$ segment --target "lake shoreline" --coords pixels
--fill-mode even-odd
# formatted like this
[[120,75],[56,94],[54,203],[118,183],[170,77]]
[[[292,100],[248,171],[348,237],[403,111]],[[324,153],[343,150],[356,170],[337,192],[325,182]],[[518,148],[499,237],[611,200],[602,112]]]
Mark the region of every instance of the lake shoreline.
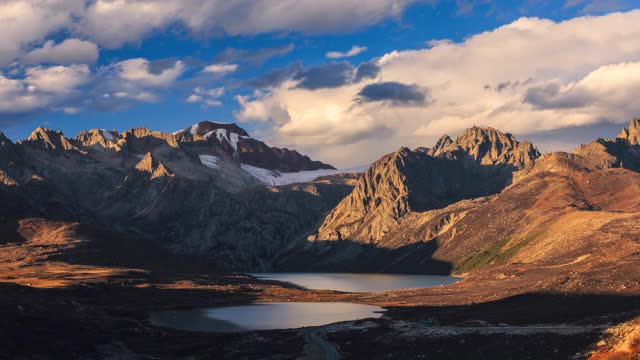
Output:
[[[622,296],[549,294],[545,300],[534,294],[509,296],[497,301],[456,303],[449,301],[454,297],[460,301],[468,298],[472,289],[477,293],[478,282],[466,280],[447,286],[372,294],[304,290],[274,281],[264,281],[245,275],[210,275],[185,274],[181,276],[146,279],[124,277],[95,283],[78,282],[74,285],[55,288],[40,288],[4,283],[0,284],[0,296],[4,305],[2,315],[7,321],[0,330],[6,336],[0,340],[9,355],[19,356],[22,352],[37,349],[51,354],[128,352],[166,358],[189,351],[196,358],[205,358],[212,353],[227,354],[231,357],[257,358],[266,352],[296,357],[305,352],[306,336],[303,330],[254,331],[238,334],[211,334],[181,331],[153,326],[148,321],[149,312],[158,310],[189,309],[251,303],[257,301],[276,301],[347,302],[379,305],[389,310],[368,332],[388,331],[390,338],[402,339],[407,333],[392,330],[404,323],[430,322],[439,326],[453,326],[466,320],[484,321],[496,325],[503,321],[512,324],[567,323],[583,321],[585,314],[591,314],[595,323],[622,322],[636,316],[638,297]],[[559,347],[563,354],[584,348],[584,341],[573,335],[545,334],[540,341]],[[339,336],[340,351],[356,352],[347,341],[367,342],[356,331],[359,325],[355,325],[350,329],[343,329],[328,336],[332,342]],[[489,337],[504,345],[505,340],[516,350],[528,343],[521,335],[495,334]],[[440,338],[429,345],[457,351],[460,347],[472,351],[471,345],[455,345],[450,338]],[[487,339],[484,334],[468,334],[463,337],[453,336],[458,341],[463,339],[470,344],[475,344],[474,339]],[[419,354],[429,349],[414,346],[404,354]],[[526,309],[520,319],[508,309]],[[588,338],[600,336],[601,332],[594,330]],[[412,301],[419,297],[422,302]],[[265,338],[270,345],[265,347]]]

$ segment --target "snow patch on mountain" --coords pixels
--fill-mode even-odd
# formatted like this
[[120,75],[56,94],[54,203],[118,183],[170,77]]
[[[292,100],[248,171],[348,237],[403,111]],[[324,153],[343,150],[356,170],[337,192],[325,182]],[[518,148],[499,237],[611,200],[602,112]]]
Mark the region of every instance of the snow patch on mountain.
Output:
[[203,138],[207,139],[215,134],[216,137],[221,144],[222,140],[226,140],[237,153],[237,145],[240,137],[239,134],[227,131],[226,129],[215,129],[217,130],[210,131],[203,135]]
[[195,124],[191,126],[190,132],[192,135],[196,135],[199,128],[199,124]]
[[303,171],[286,173],[257,167],[245,164],[241,164],[242,169],[248,172],[253,176],[265,184],[272,186],[281,186],[296,183],[309,182],[314,180],[318,177],[343,173],[361,173],[367,170],[369,166],[358,167],[349,169],[324,169],[309,171]]
[[216,156],[210,155],[199,155],[200,162],[204,165],[210,168],[215,169],[220,169],[220,167],[217,163],[221,160]]
[[103,137],[107,140],[114,140],[114,138],[113,136],[108,130],[104,129],[100,129],[100,131]]

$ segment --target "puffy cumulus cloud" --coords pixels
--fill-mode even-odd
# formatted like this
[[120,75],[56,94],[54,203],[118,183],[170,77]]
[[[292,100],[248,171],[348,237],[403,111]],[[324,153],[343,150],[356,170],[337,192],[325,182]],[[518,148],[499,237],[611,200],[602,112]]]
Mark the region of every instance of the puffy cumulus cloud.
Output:
[[43,40],[49,34],[67,27],[73,20],[74,15],[82,13],[84,6],[84,0],[59,0],[43,1],[5,0],[0,3],[0,47],[0,66],[7,65],[20,56],[29,44]]
[[[197,36],[206,38],[223,34],[236,35],[251,35],[287,31],[310,33],[327,33],[351,30],[374,23],[389,17],[398,17],[411,3],[425,0],[371,0],[364,2],[357,0],[267,0],[261,1],[245,0],[84,0],[2,0],[0,5],[0,67],[9,64],[56,32],[65,31],[106,48],[118,48],[126,44],[135,44],[156,31],[163,31],[169,28],[179,28]],[[291,45],[252,53],[255,63],[292,50]],[[225,55],[234,57],[243,52],[232,49]],[[32,55],[31,63],[35,63],[37,58],[45,55]],[[55,48],[50,44],[51,49],[43,49],[49,53]],[[68,59],[58,53],[54,57]],[[63,48],[56,51],[66,53]],[[64,46],[78,45],[71,43]],[[60,59],[54,62],[63,63]]]
[[42,67],[42,66],[27,68],[22,76],[11,78],[0,75],[0,123],[15,120],[46,109],[62,109],[66,104],[79,94],[79,90],[87,84],[90,78],[90,71],[86,65],[74,65],[68,67],[62,66]]
[[328,52],[324,55],[328,58],[334,59],[341,58],[345,58],[355,56],[365,51],[369,48],[365,47],[357,46],[353,45],[351,49],[345,52],[333,51]]
[[179,24],[196,33],[207,34],[218,32],[234,35],[246,35],[282,31],[296,31],[308,33],[323,33],[350,30],[377,22],[384,18],[399,16],[407,6],[417,0],[372,0],[364,2],[357,0],[267,0],[263,1],[245,0],[228,1],[222,0],[96,0],[89,3],[76,26],[78,31],[93,40],[106,47],[114,48],[126,43],[136,42],[147,35],[153,30],[164,28],[173,24]]
[[20,62],[24,64],[40,64],[45,63],[66,65],[70,64],[85,63],[95,63],[99,55],[98,48],[94,43],[77,39],[68,39],[56,45],[53,41],[44,42],[43,46],[32,50],[21,58]]
[[26,75],[25,82],[30,85],[29,90],[54,93],[67,93],[84,84],[89,80],[90,71],[87,65],[70,65],[72,66],[33,67],[26,70]]
[[[148,103],[158,101],[162,92],[167,90],[176,80],[183,71],[183,64],[179,61],[168,59],[156,61],[149,61],[145,59],[132,59],[92,69],[87,64],[75,64],[69,65],[13,67],[6,75],[0,74],[0,124],[8,124],[39,113],[57,111],[73,114],[89,110],[100,111],[118,111],[139,103]],[[203,90],[203,94],[210,97],[221,95],[220,90]]]
[[184,71],[186,67],[182,61],[171,61],[168,63],[162,60],[159,65],[154,66],[154,64],[148,60],[143,58],[135,58],[119,62],[114,65],[118,70],[120,78],[134,82],[137,82],[143,85],[158,87],[167,87],[173,84]]
[[[240,121],[258,121],[270,127],[272,141],[297,147],[324,160],[347,166],[372,160],[401,146],[428,146],[444,133],[455,135],[471,125],[490,126],[524,137],[570,127],[590,126],[605,121],[625,124],[631,116],[640,114],[640,104],[632,98],[639,86],[640,37],[640,10],[595,17],[581,17],[562,22],[533,18],[522,18],[507,25],[469,37],[461,43],[440,41],[425,49],[392,52],[370,62],[370,76],[356,81],[352,71],[349,76],[348,66],[332,63],[301,71],[272,87],[247,97],[240,98],[237,116]],[[347,162],[339,149],[343,146],[353,150],[353,161]],[[399,106],[403,101],[413,106]]]

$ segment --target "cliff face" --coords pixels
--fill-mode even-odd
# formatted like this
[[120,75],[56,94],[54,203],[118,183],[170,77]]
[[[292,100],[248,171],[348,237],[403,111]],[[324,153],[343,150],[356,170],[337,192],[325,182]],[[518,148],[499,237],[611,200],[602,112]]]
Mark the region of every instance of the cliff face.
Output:
[[510,134],[505,134],[493,128],[487,128],[473,127],[466,130],[458,137],[453,141],[450,137],[446,135],[439,140],[434,148],[430,150],[429,154],[435,157],[450,157],[467,156],[472,158],[481,165],[511,165],[517,169],[531,167],[540,155],[539,151],[529,142],[519,142]]
[[581,155],[553,152],[538,158],[534,166],[521,173],[518,180],[495,195],[459,201],[446,206],[425,211],[412,211],[399,218],[385,232],[381,239],[373,243],[362,242],[357,236],[339,241],[306,241],[281,256],[276,263],[279,271],[349,271],[460,274],[469,273],[468,278],[483,283],[490,283],[497,288],[525,286],[527,291],[550,289],[617,291],[634,277],[629,271],[638,262],[640,227],[636,225],[640,216],[640,173],[622,168],[600,168]]
[[640,171],[640,146],[638,141],[640,138],[640,119],[632,119],[628,128],[624,128],[617,138],[612,140],[600,138],[590,144],[582,145],[575,150],[574,153],[583,157],[592,165],[600,169],[613,168],[624,168],[636,171]]
[[340,203],[326,218],[316,233],[309,239],[316,240],[341,240],[345,239],[368,243],[376,243],[380,241],[399,224],[399,219],[412,212],[419,212],[444,207],[457,201],[492,194],[501,190],[511,182],[513,171],[527,167],[531,167],[540,154],[530,143],[519,143],[510,135],[501,133],[494,129],[473,128],[464,132],[454,141],[447,136],[442,137],[433,149],[426,151],[422,149],[411,150],[403,148],[378,160],[362,177],[351,194]]
[[630,123],[628,128],[623,128],[621,132],[616,138],[621,139],[628,141],[632,145],[640,145],[640,119],[633,118]]

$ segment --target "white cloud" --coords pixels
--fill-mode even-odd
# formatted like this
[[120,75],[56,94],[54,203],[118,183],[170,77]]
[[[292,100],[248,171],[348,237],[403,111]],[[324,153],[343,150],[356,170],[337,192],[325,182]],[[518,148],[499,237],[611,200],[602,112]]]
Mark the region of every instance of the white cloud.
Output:
[[0,49],[0,66],[7,65],[20,56],[26,46],[32,43],[40,41],[53,32],[67,27],[72,21],[73,15],[82,11],[84,2],[80,0],[65,0],[37,1],[5,0],[0,3]]
[[79,86],[85,84],[89,79],[90,75],[90,71],[87,65],[70,65],[72,66],[33,67],[26,70],[26,75],[25,82],[33,87],[29,91],[37,91],[55,93],[66,93],[70,92]]
[[194,94],[191,95],[186,98],[186,102],[191,103],[198,103],[203,101],[203,100],[202,96]]
[[60,30],[66,30],[107,48],[117,48],[125,44],[138,42],[153,32],[178,24],[193,33],[206,36],[221,31],[231,35],[247,35],[283,31],[295,31],[311,33],[339,32],[369,25],[388,17],[398,17],[408,5],[419,0],[371,0],[364,2],[357,0],[266,0],[262,1],[246,0],[95,0],[91,1],[81,0],[5,0],[0,3],[0,31],[3,35],[0,41],[0,63],[7,64],[20,56],[26,46],[35,42],[45,40],[47,35]]
[[161,87],[171,86],[184,71],[185,67],[183,61],[175,61],[172,66],[164,68],[154,73],[151,69],[150,63],[147,59],[141,58],[134,58],[116,63],[114,66],[119,69],[119,76],[123,79],[139,83],[146,86]]
[[237,64],[214,64],[206,66],[202,71],[204,72],[211,73],[223,74],[233,72],[237,70],[238,66]]
[[267,0],[263,1],[245,0],[230,1],[226,0],[193,0],[189,1],[173,0],[96,0],[89,5],[78,26],[79,31],[106,47],[118,47],[125,43],[136,42],[155,29],[163,28],[175,23],[182,24],[192,31],[199,33],[220,29],[231,35],[249,35],[280,31],[298,31],[308,33],[322,33],[349,30],[375,23],[386,17],[398,17],[407,6],[417,0],[371,0],[364,2],[357,0]]
[[354,45],[351,49],[345,52],[333,51],[328,52],[324,55],[328,58],[334,59],[339,58],[345,58],[354,56],[359,54],[367,50],[367,47],[356,46]]
[[216,99],[224,95],[224,89],[223,87],[207,89],[200,87],[196,87],[191,95],[187,97],[185,101],[193,104],[200,103],[204,107],[212,107],[221,106],[222,102]]
[[75,96],[79,87],[87,83],[90,77],[90,73],[87,65],[75,65],[71,66],[35,67],[26,69],[24,78],[10,78],[0,75],[0,116],[11,114],[18,116],[31,113],[49,108],[53,110],[59,109],[68,112],[74,107],[63,105]]
[[[472,125],[491,126],[522,136],[555,129],[593,124],[604,120],[626,123],[631,116],[640,114],[640,104],[631,97],[640,90],[640,26],[640,10],[597,17],[582,17],[562,22],[533,18],[523,18],[505,26],[470,37],[460,43],[441,41],[431,43],[432,48],[392,52],[374,61],[381,70],[377,76],[358,83],[323,89],[306,89],[296,86],[296,82],[286,81],[269,91],[249,97],[237,97],[240,107],[237,116],[240,121],[256,121],[271,124],[271,141],[298,148],[321,159],[344,167],[372,160],[401,146],[429,146],[444,132],[453,135]],[[429,94],[429,101],[420,106],[400,106],[391,102],[358,102],[357,98],[364,87],[373,83],[398,83],[417,87]],[[354,153],[348,161],[342,150]]]
[[95,63],[98,58],[98,48],[94,43],[87,41],[76,39],[68,39],[56,45],[53,41],[48,41],[41,47],[33,50],[26,54],[21,58],[21,62],[25,64],[32,64],[51,63],[64,65],[78,63]]

